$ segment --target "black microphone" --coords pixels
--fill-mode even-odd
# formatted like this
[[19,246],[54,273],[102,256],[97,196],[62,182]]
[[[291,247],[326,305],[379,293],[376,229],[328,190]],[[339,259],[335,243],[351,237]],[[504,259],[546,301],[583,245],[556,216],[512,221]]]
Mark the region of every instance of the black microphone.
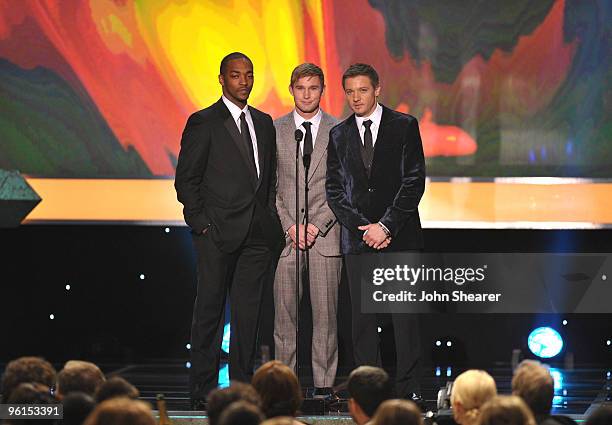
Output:
[[301,130],[297,129],[296,129],[294,134],[295,140],[298,144],[299,143],[301,142],[303,138],[303,134]]
[[[303,151],[303,163],[305,168],[308,169],[310,165],[311,157],[311,152],[307,153]],[[298,144],[302,141],[304,135],[303,134],[301,130],[297,129],[296,128],[294,135],[295,139]]]

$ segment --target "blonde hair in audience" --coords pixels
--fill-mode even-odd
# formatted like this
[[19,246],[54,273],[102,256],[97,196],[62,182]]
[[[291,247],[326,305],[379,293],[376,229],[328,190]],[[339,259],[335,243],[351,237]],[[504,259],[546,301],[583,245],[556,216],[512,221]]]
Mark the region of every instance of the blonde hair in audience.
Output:
[[480,411],[483,404],[497,395],[497,388],[494,380],[486,371],[473,369],[460,374],[454,382],[451,393],[451,402],[453,409],[453,414],[457,422],[466,425],[477,425]]

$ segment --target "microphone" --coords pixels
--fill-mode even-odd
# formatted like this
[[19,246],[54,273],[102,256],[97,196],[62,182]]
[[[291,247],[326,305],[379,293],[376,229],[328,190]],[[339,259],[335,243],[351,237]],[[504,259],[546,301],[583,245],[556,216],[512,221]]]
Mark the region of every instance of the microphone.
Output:
[[[310,165],[311,157],[311,152],[303,152],[303,163],[305,168],[308,169]],[[304,135],[303,134],[301,130],[297,129],[296,128],[294,135],[295,139],[298,144],[302,141]]]
[[296,129],[294,135],[295,140],[298,144],[299,143],[302,141],[303,137],[303,132],[298,129]]

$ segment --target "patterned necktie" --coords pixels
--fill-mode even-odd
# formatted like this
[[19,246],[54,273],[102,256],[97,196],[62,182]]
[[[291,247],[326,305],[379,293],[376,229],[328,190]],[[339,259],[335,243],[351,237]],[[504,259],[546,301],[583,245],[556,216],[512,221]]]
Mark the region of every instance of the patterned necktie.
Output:
[[310,155],[312,154],[313,150],[313,141],[311,129],[312,123],[307,121],[303,121],[302,125],[305,129],[306,130],[303,148],[303,156]]
[[371,129],[372,121],[370,120],[364,120],[363,124],[365,128],[364,137],[364,164],[369,173],[372,164],[373,158],[374,153],[373,140]]
[[251,161],[254,170],[257,174],[257,167],[256,167],[254,151],[253,144],[249,129],[246,120],[246,116],[243,111],[240,116],[240,126],[241,134],[246,145]]

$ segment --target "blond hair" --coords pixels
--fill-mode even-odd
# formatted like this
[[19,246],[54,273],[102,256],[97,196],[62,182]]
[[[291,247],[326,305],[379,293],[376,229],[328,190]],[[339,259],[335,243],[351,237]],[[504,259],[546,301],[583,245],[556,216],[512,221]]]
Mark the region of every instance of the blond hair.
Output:
[[554,381],[548,369],[539,362],[532,360],[525,360],[519,364],[514,374],[512,381],[512,393],[522,398],[535,415],[543,416],[549,414],[551,409],[554,395]]
[[479,425],[495,425],[501,423],[505,425],[536,425],[535,418],[527,405],[519,396],[496,396],[482,406]]
[[477,423],[482,405],[497,395],[497,388],[494,380],[486,371],[480,370],[468,370],[458,376],[453,385],[451,393],[451,403],[455,412],[455,415],[459,415],[455,405],[460,404],[465,412],[462,418],[455,417],[461,420],[462,424],[471,425]]

